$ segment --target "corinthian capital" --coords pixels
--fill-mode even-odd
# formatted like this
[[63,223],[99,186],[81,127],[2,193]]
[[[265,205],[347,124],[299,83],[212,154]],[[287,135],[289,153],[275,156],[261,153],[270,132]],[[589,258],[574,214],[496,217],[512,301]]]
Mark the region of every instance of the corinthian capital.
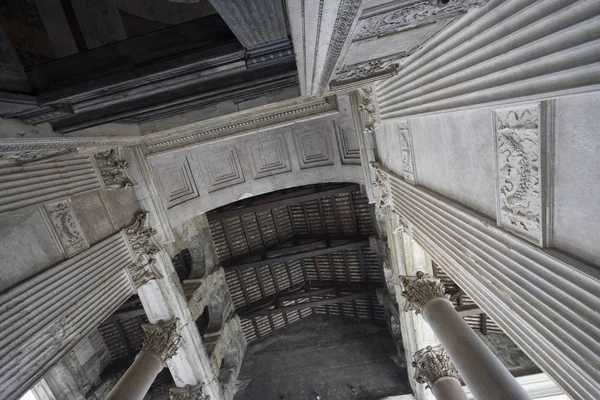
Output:
[[162,321],[155,324],[144,324],[142,327],[146,335],[143,345],[142,350],[143,351],[155,354],[164,362],[175,355],[178,349],[180,338],[178,330],[178,320],[177,319],[170,321]]
[[125,233],[134,253],[134,257],[137,261],[142,256],[151,256],[159,251],[158,247],[153,243],[152,237],[156,234],[156,230],[146,227],[148,212],[141,212],[136,215],[134,222],[129,227],[125,228]]
[[170,388],[170,400],[210,400],[210,396],[204,394],[204,384],[202,383],[197,385],[193,386],[188,385],[183,388]]
[[107,151],[101,152],[94,154],[94,159],[103,181],[104,185],[108,188],[128,188],[134,186],[133,181],[128,176],[126,168],[127,168],[131,165],[119,157],[119,151],[116,149],[112,149]]
[[429,278],[422,272],[417,272],[416,277],[403,276],[402,281],[404,288],[402,295],[406,299],[404,309],[404,311],[410,311],[414,310],[418,315],[422,310],[422,309],[427,302],[435,298],[445,298],[444,285],[437,279]]
[[413,357],[414,360],[412,364],[415,369],[415,380],[420,383],[426,384],[429,389],[433,383],[440,378],[445,377],[452,377],[458,379],[459,376],[449,357],[441,346],[429,346],[416,352]]

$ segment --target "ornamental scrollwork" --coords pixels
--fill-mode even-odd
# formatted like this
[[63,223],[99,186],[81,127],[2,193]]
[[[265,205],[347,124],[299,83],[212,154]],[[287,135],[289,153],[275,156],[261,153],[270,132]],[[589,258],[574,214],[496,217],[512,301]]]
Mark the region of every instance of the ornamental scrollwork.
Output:
[[450,377],[459,379],[459,375],[447,354],[441,346],[437,345],[438,346],[428,346],[416,352],[413,357],[414,360],[412,365],[415,369],[415,380],[419,383],[426,384],[426,388],[431,388],[435,381],[443,377]]
[[336,88],[349,85],[356,82],[367,80],[382,79],[396,75],[398,72],[398,65],[391,59],[385,59],[381,60],[377,60],[355,65],[346,66],[337,72],[330,85],[332,88]]
[[156,324],[144,324],[142,327],[146,336],[142,348],[142,352],[152,353],[156,355],[161,359],[163,363],[174,356],[177,352],[180,340],[180,335],[178,331],[178,320],[176,319],[169,321],[161,321]]
[[104,185],[108,188],[128,188],[134,186],[133,181],[128,176],[126,169],[130,167],[130,163],[124,160],[120,159],[117,149],[112,149],[107,151],[101,152],[94,154],[94,159],[98,170],[102,178]]
[[499,202],[499,222],[501,226],[519,233],[533,239],[540,240],[541,232],[542,206],[541,202],[542,178],[541,174],[542,162],[540,130],[540,109],[538,104],[530,107],[516,109],[495,111],[496,124],[497,158]]
[[89,244],[83,233],[83,231],[73,211],[67,201],[59,201],[44,206],[51,226],[66,254],[69,257],[73,256],[88,248]]
[[446,298],[443,284],[437,279],[427,277],[423,272],[419,271],[414,277],[406,276],[402,276],[401,279],[404,289],[402,295],[405,299],[404,310],[405,312],[414,311],[418,314],[422,312],[422,310],[426,303],[435,298]]
[[398,121],[397,125],[400,141],[402,153],[403,173],[405,181],[406,181],[414,185],[416,184],[415,169],[413,153],[412,139],[410,133],[409,128],[408,121],[404,120],[402,121]]
[[182,388],[170,388],[170,400],[210,400],[210,396],[204,394],[204,384],[202,383],[197,385],[193,386],[188,385]]
[[381,14],[366,18],[360,21],[355,31],[354,40],[362,39],[375,36],[382,36],[410,26],[414,26],[422,24],[426,22],[450,18],[463,14],[472,9],[483,6],[488,0],[453,0],[444,4],[436,0],[427,0]]

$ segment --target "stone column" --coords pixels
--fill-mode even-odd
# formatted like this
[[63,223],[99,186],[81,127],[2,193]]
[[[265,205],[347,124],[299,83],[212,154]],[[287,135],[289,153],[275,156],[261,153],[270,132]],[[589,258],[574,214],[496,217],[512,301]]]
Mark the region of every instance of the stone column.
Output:
[[476,399],[487,400],[524,400],[530,398],[516,380],[505,367],[455,310],[451,302],[445,298],[443,285],[438,280],[426,278],[423,273],[419,272],[416,277],[403,277],[405,304],[405,311],[413,310],[422,314],[424,319],[429,324],[463,379],[472,392]]
[[413,368],[415,366],[415,380],[420,383],[426,384],[426,387],[431,389],[436,400],[467,400],[467,397],[458,378],[458,374],[450,359],[440,345],[434,347],[429,346],[418,351],[414,354]]
[[164,367],[166,360],[174,356],[178,349],[180,337],[177,327],[177,319],[169,322],[161,322],[155,325],[144,325],[143,328],[146,334],[146,338],[141,351],[137,355],[135,360],[113,389],[105,400],[143,400],[154,380]]

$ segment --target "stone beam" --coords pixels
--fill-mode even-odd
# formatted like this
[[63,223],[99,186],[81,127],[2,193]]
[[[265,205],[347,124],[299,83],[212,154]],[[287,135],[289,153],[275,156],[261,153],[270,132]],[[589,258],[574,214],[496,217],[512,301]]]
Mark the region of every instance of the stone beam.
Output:
[[252,68],[280,62],[293,62],[294,56],[292,45],[288,37],[284,0],[210,0],[211,4],[216,9],[240,42],[247,49],[246,62],[247,67]]

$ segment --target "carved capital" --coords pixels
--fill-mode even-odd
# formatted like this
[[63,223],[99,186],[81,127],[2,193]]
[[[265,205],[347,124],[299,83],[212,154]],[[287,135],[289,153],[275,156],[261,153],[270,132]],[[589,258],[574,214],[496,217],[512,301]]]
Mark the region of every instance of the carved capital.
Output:
[[426,384],[429,389],[433,383],[440,378],[445,377],[451,377],[459,379],[459,375],[449,357],[441,346],[429,346],[416,352],[413,357],[414,360],[412,364],[415,369],[415,380],[420,383]]
[[175,355],[178,349],[180,338],[178,330],[178,319],[164,322],[162,321],[156,324],[144,324],[142,327],[146,335],[146,337],[143,344],[142,351],[155,354],[164,362]]
[[170,400],[210,400],[210,396],[204,394],[204,385],[205,384],[201,383],[192,387],[188,385],[182,388],[170,388]]
[[159,248],[153,243],[152,236],[156,235],[156,230],[147,227],[147,220],[148,212],[141,212],[136,215],[134,221],[129,227],[125,228],[125,232],[135,256],[134,258],[138,260],[142,255],[150,256],[160,251]]
[[133,181],[129,178],[126,169],[131,165],[127,162],[119,158],[117,149],[113,149],[106,151],[94,154],[94,158],[95,162],[104,184],[108,188],[128,188],[134,186]]
[[439,279],[428,278],[423,272],[417,272],[416,277],[403,276],[401,277],[404,288],[402,295],[406,299],[404,309],[406,312],[415,310],[416,314],[420,313],[427,302],[435,298],[445,298],[444,286]]
[[383,170],[378,162],[371,161],[369,164],[373,170],[375,175],[375,179],[372,184],[376,189],[377,187],[379,193],[379,197],[375,204],[378,207],[392,206],[392,199],[391,186],[387,172]]
[[157,271],[155,267],[156,260],[152,256],[161,250],[154,244],[152,237],[156,234],[156,230],[146,227],[148,212],[142,212],[137,214],[133,223],[124,230],[131,248],[135,261],[129,267],[129,273],[134,283],[136,289],[154,279],[158,279],[162,277]]
[[377,126],[377,109],[375,103],[373,89],[372,87],[366,87],[358,90],[359,96],[361,100],[359,104],[359,110],[366,112],[367,117],[365,122],[364,133],[372,133],[376,130]]

